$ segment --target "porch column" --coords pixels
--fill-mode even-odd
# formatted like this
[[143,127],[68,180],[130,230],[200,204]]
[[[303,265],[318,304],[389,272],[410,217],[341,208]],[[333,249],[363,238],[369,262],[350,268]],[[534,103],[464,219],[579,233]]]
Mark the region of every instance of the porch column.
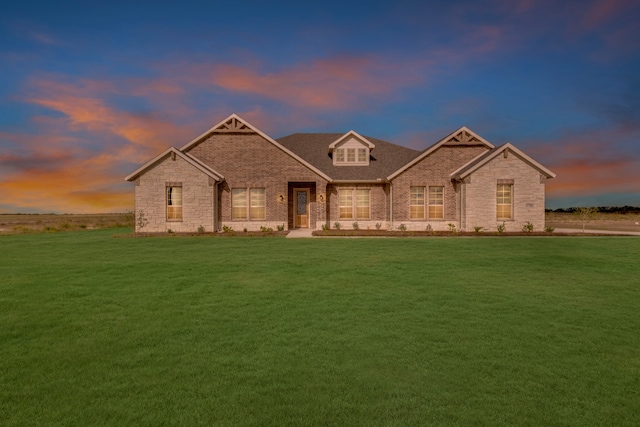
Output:
[[327,198],[326,189],[327,185],[326,181],[316,181],[316,197],[315,222],[312,228],[317,229],[321,228],[321,224],[326,224],[326,210]]

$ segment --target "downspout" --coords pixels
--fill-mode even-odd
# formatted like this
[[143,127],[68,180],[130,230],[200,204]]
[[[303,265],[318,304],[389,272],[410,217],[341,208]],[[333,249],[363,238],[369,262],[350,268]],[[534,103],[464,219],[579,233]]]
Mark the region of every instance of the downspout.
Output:
[[393,228],[393,186],[391,180],[389,183],[390,189],[390,193],[389,212],[390,220],[389,229],[392,230]]
[[214,233],[218,231],[218,223],[217,225],[218,219],[218,190],[219,182],[215,182],[213,189],[213,231]]
[[460,223],[460,227],[461,231],[466,231],[466,225],[467,227],[466,220],[466,187],[462,181],[460,181],[456,184],[461,186],[460,187]]

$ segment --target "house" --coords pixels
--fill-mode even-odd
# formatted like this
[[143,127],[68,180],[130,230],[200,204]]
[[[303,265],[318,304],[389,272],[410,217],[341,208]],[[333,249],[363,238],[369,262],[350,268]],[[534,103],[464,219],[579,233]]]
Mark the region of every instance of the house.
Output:
[[238,230],[258,230],[262,227],[306,228],[319,229],[325,226],[334,228],[337,222],[344,229],[396,229],[402,224],[409,230],[447,230],[453,223],[458,230],[472,230],[478,226],[492,231],[503,222],[507,231],[520,231],[527,222],[533,224],[535,231],[544,229],[545,180],[556,176],[551,171],[509,143],[497,147],[464,126],[422,151],[418,151],[351,131],[344,133],[298,133],[274,139],[234,114],[180,148],[171,147],[124,178],[135,183],[135,210],[149,221],[142,228],[136,224],[136,232],[173,232],[219,231],[225,226]]

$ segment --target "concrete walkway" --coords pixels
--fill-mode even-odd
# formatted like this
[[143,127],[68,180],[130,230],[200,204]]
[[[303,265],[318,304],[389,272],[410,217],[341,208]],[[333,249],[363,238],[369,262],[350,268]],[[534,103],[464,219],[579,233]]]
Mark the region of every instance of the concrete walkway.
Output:
[[308,228],[298,228],[296,229],[291,229],[287,235],[286,238],[312,238],[312,232],[314,231]]

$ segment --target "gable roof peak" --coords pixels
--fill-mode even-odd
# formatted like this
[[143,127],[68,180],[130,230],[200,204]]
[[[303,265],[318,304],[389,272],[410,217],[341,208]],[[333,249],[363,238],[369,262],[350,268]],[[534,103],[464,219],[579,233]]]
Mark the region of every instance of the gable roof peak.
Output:
[[443,145],[484,145],[489,148],[493,148],[494,146],[486,140],[479,135],[474,132],[466,126],[463,126],[453,132],[443,139],[445,141]]
[[345,140],[350,137],[354,137],[364,144],[367,145],[370,150],[372,150],[375,148],[375,144],[374,144],[366,138],[359,134],[353,130],[350,130],[329,145],[329,153],[333,152],[333,151],[337,145]]
[[387,177],[388,180],[391,180],[443,146],[465,146],[482,145],[490,150],[496,147],[464,125],[446,136],[439,141],[427,148],[419,155],[411,161]]
[[505,157],[511,152],[523,161],[548,177],[546,178],[553,178],[557,175],[510,143],[507,142],[480,155],[450,174],[451,178],[459,181],[464,179],[477,170],[482,167],[502,153],[505,153]]
[[328,181],[332,179],[321,171],[301,158],[296,154],[282,145],[266,134],[235,113],[232,114],[179,149],[184,152],[201,142],[213,134],[218,133],[237,133],[248,134],[255,133],[273,145],[298,161]]
[[224,180],[224,176],[219,173],[189,154],[181,151],[174,147],[170,147],[130,174],[124,179],[127,181],[132,181],[145,172],[154,165],[170,154],[174,160],[178,157],[215,180],[215,181],[219,182]]

